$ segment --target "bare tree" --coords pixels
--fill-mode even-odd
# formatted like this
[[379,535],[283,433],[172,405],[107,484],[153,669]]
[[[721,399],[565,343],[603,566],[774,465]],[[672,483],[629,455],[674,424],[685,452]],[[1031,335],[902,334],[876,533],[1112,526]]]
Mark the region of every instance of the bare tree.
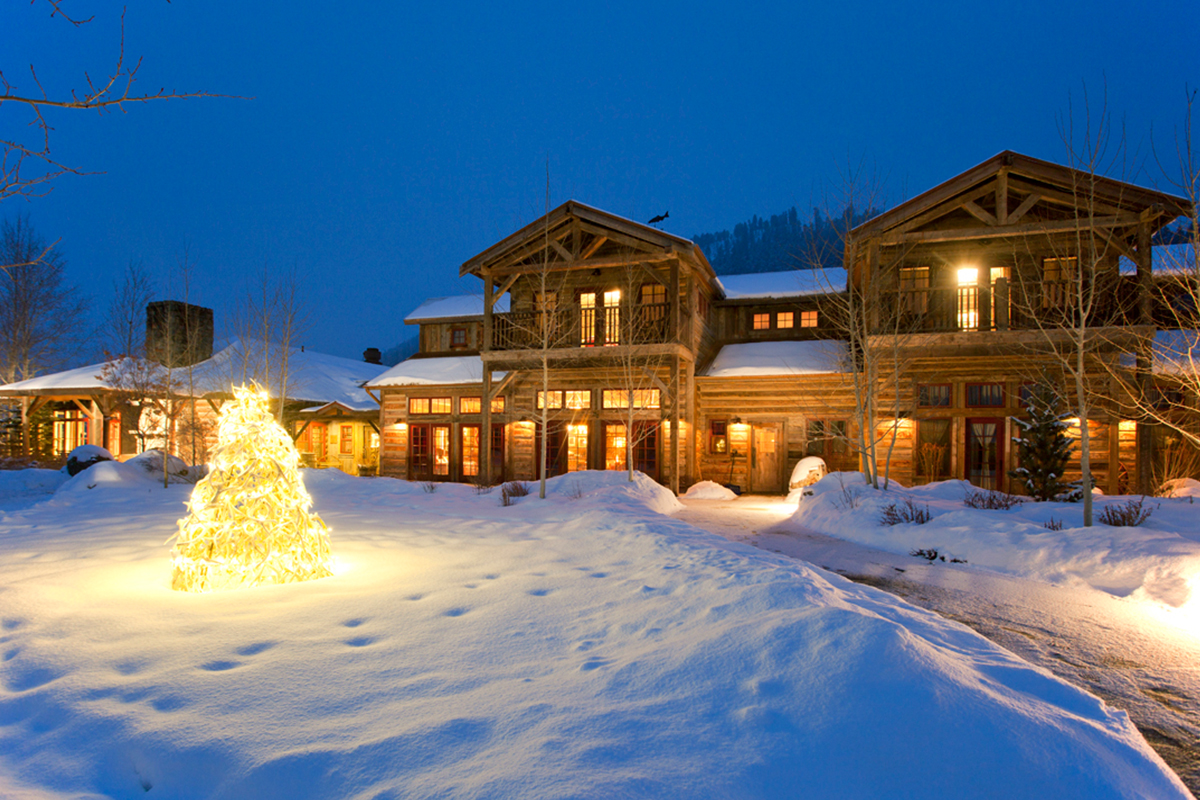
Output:
[[27,216],[18,216],[14,221],[5,220],[0,231],[0,263],[13,265],[0,272],[0,380],[7,383],[32,377],[43,370],[59,368],[78,352],[79,344],[87,338],[83,323],[84,304],[74,288],[65,283],[65,261],[59,252],[47,251],[46,241],[33,230]]
[[[622,270],[616,325],[605,322],[619,338],[617,351],[613,359],[619,378],[618,398],[623,403],[625,436],[624,457],[628,479],[632,482],[636,464],[635,455],[639,446],[658,435],[658,420],[646,420],[646,413],[660,409],[668,394],[668,388],[658,376],[658,372],[669,364],[669,355],[647,352],[644,345],[666,341],[670,317],[666,286],[654,272],[631,256]],[[652,401],[656,392],[660,400],[657,404]]]
[[[882,180],[861,161],[840,169],[840,185],[825,198],[826,215],[836,234],[832,239],[813,238],[814,251],[806,255],[807,266],[818,271],[826,288],[826,316],[830,326],[847,345],[847,355],[841,371],[854,401],[854,431],[848,433],[858,454],[866,482],[879,488],[880,470],[879,447],[882,441],[877,429],[881,414],[883,391],[890,378],[899,402],[901,316],[899,308],[886,308],[882,302],[883,284],[877,253],[867,253],[867,246],[852,235],[852,231],[862,219],[860,215],[874,208],[882,193]],[[892,335],[887,347],[880,347],[879,334]],[[842,273],[826,266],[839,261],[843,264],[845,279]],[[829,253],[829,247],[841,247],[841,253]],[[895,442],[894,424],[889,441]],[[898,420],[901,410],[897,408],[894,414]]]
[[107,312],[103,332],[106,353],[112,357],[144,357],[146,317],[146,307],[154,296],[154,284],[142,262],[130,259],[120,281],[113,281],[113,294]]
[[[120,36],[113,63],[104,77],[95,80],[86,71],[76,86],[50,87],[43,83],[35,67],[30,64],[28,76],[22,80],[0,70],[0,115],[6,111],[11,115],[5,129],[12,131],[26,131],[25,137],[0,138],[0,201],[13,197],[31,198],[46,195],[53,180],[65,174],[85,174],[79,169],[63,163],[52,153],[51,136],[54,129],[49,116],[53,112],[69,110],[90,111],[99,113],[126,112],[130,105],[164,100],[221,96],[202,91],[171,91],[164,88],[151,92],[142,92],[135,88],[142,62],[140,58],[130,60],[125,52],[124,13],[122,9]],[[48,9],[51,16],[59,18],[73,30],[85,29],[94,17],[73,18],[62,10],[60,0],[44,0],[45,5],[36,1],[30,4],[35,9]],[[61,44],[46,48],[51,53]]]

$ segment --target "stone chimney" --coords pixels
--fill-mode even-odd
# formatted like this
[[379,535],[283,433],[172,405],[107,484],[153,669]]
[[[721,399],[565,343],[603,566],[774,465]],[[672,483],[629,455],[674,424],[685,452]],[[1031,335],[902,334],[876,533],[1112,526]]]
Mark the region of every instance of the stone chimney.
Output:
[[177,301],[170,300],[148,303],[146,310],[146,349],[147,357],[171,368],[188,366],[212,357],[214,329],[212,309],[206,308]]
[[366,349],[363,353],[363,359],[366,363],[380,365],[382,364],[381,358],[382,356],[381,351],[377,348],[372,347]]

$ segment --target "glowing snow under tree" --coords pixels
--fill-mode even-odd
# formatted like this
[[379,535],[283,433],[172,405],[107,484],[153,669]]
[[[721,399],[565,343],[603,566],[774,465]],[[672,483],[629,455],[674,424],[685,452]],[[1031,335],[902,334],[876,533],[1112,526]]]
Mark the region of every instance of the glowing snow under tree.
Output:
[[234,390],[234,399],[221,410],[218,422],[218,443],[208,475],[196,485],[188,505],[190,514],[180,521],[173,554],[172,589],[199,592],[303,581],[331,575],[328,530],[324,522],[310,510],[313,501],[304,486],[299,472],[300,456],[291,438],[271,414],[266,392],[242,386]]

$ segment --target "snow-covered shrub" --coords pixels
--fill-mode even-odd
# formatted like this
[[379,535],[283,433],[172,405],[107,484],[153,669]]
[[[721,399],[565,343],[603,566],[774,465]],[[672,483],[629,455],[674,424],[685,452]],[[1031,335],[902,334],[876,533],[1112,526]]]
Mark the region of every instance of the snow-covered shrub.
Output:
[[963,502],[967,507],[984,510],[1008,510],[1023,502],[1021,498],[1003,492],[982,490],[968,490],[964,496]]
[[502,485],[501,492],[501,505],[506,507],[512,505],[513,498],[527,496],[530,490],[528,484],[518,481],[511,481]]
[[1102,524],[1117,527],[1136,527],[1149,519],[1154,510],[1145,506],[1145,496],[1130,500],[1125,503],[1107,506],[1097,515],[1097,520]]
[[1060,531],[1064,529],[1065,525],[1064,521],[1057,519],[1052,516],[1048,520],[1043,523],[1043,527],[1051,531]]
[[74,476],[97,463],[115,460],[111,453],[104,448],[96,445],[82,445],[73,449],[68,456],[67,462],[64,468],[68,475]]
[[438,487],[436,483],[431,481],[425,481],[421,483],[422,490],[428,494],[432,494],[436,492]]
[[890,503],[883,508],[880,520],[881,525],[893,526],[901,523],[924,524],[933,519],[928,505],[918,506],[910,497],[905,497],[902,501]]
[[1022,428],[1022,435],[1012,439],[1017,447],[1020,466],[1009,472],[1009,476],[1022,484],[1029,495],[1039,502],[1063,498],[1073,486],[1062,480],[1074,442],[1067,436],[1070,414],[1061,410],[1061,400],[1053,388],[1045,384],[1033,386],[1029,404],[1030,420],[1013,419]]

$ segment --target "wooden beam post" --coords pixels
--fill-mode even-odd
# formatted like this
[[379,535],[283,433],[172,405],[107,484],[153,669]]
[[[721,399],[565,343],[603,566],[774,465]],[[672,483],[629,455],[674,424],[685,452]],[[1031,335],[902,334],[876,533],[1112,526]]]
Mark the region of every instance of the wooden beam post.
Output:
[[[672,356],[672,379],[671,383],[672,395],[670,441],[671,489],[677,496],[680,491],[679,458],[679,446],[680,395],[679,386],[680,360],[679,356]],[[673,270],[673,277],[672,284],[678,289],[677,272]],[[674,305],[678,306],[678,295],[676,291]]]
[[684,476],[685,482],[688,486],[695,482],[696,437],[695,424],[695,362],[689,359],[686,364],[685,403],[685,421],[688,426],[683,442],[685,458]]
[[491,378],[492,370],[484,363],[482,375],[481,426],[479,437],[479,479],[482,485],[490,485],[492,473],[491,456],[491,403],[492,395]]
[[997,177],[996,192],[996,212],[995,217],[999,225],[1003,225],[1007,224],[1008,212],[1008,173],[1006,169],[1001,169]]
[[490,270],[484,274],[484,312],[482,333],[481,352],[491,351],[492,343],[493,309],[494,299],[493,295],[494,285],[494,279]]
[[[680,261],[677,257],[671,261],[670,272],[670,283],[669,290],[671,298],[669,324],[672,337],[671,341],[680,342],[679,330],[680,318],[680,277],[679,273]],[[676,358],[676,368],[679,362]]]

